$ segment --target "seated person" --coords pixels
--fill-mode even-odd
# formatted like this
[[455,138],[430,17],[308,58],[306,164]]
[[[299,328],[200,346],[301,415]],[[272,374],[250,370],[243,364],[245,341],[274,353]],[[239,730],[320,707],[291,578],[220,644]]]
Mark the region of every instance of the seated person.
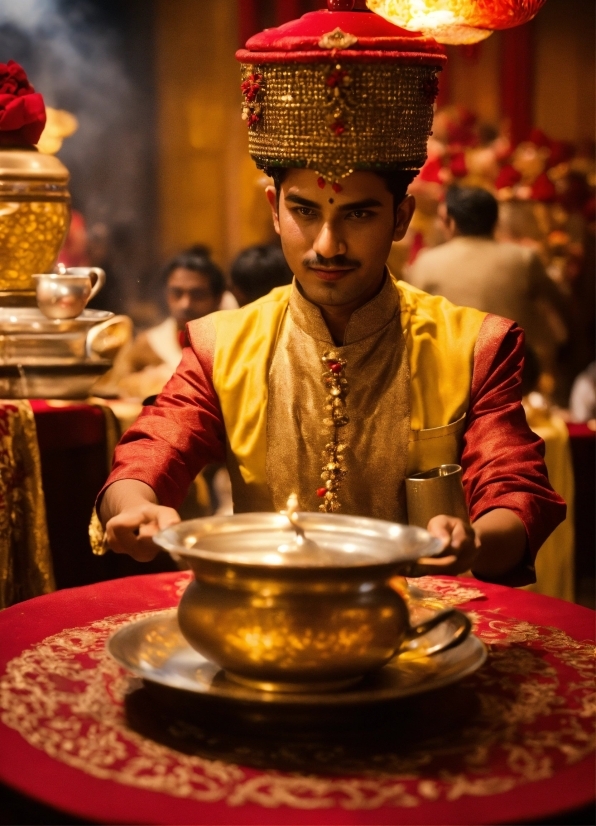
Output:
[[231,290],[240,307],[258,299],[267,294],[274,288],[290,284],[292,280],[292,274],[288,266],[280,246],[272,245],[258,245],[247,248],[238,254],[231,267]]
[[179,364],[185,339],[185,327],[188,322],[205,316],[220,308],[225,291],[225,280],[222,271],[211,258],[207,248],[198,245],[176,255],[165,267],[163,277],[169,315],[162,323],[139,334],[130,345],[120,352],[108,377],[103,383],[116,388],[120,396],[141,399],[159,393]]

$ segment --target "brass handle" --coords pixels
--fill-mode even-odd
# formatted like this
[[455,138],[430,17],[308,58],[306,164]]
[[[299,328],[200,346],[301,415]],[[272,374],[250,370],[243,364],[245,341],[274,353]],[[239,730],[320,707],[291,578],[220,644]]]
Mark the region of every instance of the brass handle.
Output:
[[[120,348],[132,338],[133,325],[131,319],[127,316],[121,315],[117,315],[93,326],[88,333],[86,341],[86,353],[88,358],[113,358]],[[102,342],[101,348],[97,346],[96,342],[103,337],[106,339]],[[103,335],[109,330],[109,336]]]
[[454,608],[449,608],[439,612],[428,619],[409,629],[397,652],[402,653],[406,651],[415,652],[418,646],[411,646],[423,636],[438,626],[451,619],[455,620],[453,633],[445,639],[428,647],[420,647],[420,656],[426,656],[450,649],[459,645],[468,637],[472,629],[472,623],[466,614]]

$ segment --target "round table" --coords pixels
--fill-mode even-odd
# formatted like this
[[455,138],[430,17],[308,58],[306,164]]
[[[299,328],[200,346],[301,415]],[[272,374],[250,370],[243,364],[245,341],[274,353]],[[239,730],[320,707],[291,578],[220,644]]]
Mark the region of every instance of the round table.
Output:
[[76,818],[104,823],[229,824],[467,824],[539,822],[562,813],[588,806],[594,798],[593,640],[594,612],[556,599],[463,578],[427,578],[415,581],[423,593],[422,605],[459,604],[472,616],[476,632],[489,648],[488,661],[475,674],[450,687],[360,712],[348,708],[339,728],[316,718],[294,725],[289,713],[281,722],[260,711],[235,718],[236,709],[202,706],[199,697],[174,692],[167,701],[121,669],[105,652],[107,637],[133,617],[176,605],[190,575],[179,572],[130,578],[60,591],[16,605],[0,613],[0,781],[7,788]]

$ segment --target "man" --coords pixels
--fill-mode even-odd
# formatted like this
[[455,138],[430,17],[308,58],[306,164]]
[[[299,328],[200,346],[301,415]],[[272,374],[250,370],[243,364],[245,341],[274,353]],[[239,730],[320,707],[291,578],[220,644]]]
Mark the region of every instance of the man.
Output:
[[139,334],[131,344],[120,353],[104,383],[116,388],[122,396],[142,399],[160,392],[179,364],[182,354],[182,345],[186,343],[185,330],[187,322],[200,318],[220,309],[225,290],[225,280],[222,272],[211,258],[207,248],[197,245],[180,253],[167,263],[163,275],[168,313],[168,317],[158,325]]
[[543,368],[551,368],[557,348],[566,340],[566,328],[560,313],[562,297],[555,283],[549,278],[536,254],[530,249],[513,243],[497,242],[493,237],[498,218],[498,202],[488,191],[480,188],[451,187],[447,191],[445,201],[441,208],[447,243],[422,252],[411,267],[406,277],[411,284],[431,294],[444,296],[452,303],[473,308],[514,320],[524,329],[527,343],[537,354]]
[[267,294],[274,288],[292,283],[292,273],[289,268],[280,247],[272,244],[270,245],[257,245],[246,248],[239,253],[232,264],[230,273],[231,281],[231,291],[241,307]]
[[452,305],[394,281],[384,267],[393,242],[403,238],[415,206],[406,188],[424,159],[436,85],[435,73],[443,60],[434,41],[411,36],[367,12],[317,12],[287,26],[255,36],[238,56],[245,65],[243,88],[251,154],[274,180],[267,192],[275,226],[295,282],[240,310],[216,314],[187,326],[190,342],[178,370],[154,406],[142,416],[117,449],[113,472],[99,501],[109,547],[145,560],[156,554],[151,535],[179,519],[175,510],[189,481],[206,462],[228,460],[236,511],[279,510],[293,491],[302,510],[338,511],[406,522],[405,475],[451,461],[461,461],[472,526],[445,514],[435,517],[427,527],[444,542],[444,557],[421,564],[420,571],[454,573],[471,569],[482,578],[519,583],[532,581],[532,556],[564,514],[564,505],[546,480],[541,443],[526,426],[519,389],[523,342],[521,330],[509,321]]

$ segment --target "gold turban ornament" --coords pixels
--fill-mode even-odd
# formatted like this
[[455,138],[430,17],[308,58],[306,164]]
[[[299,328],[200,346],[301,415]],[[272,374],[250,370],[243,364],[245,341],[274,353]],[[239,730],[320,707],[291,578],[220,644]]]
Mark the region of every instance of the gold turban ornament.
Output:
[[259,168],[298,167],[313,169],[327,181],[335,182],[356,170],[386,171],[420,169],[426,158],[426,143],[432,128],[433,105],[438,92],[438,74],[446,58],[434,39],[398,27],[366,9],[355,11],[351,0],[328,0],[329,9],[308,13],[299,19],[253,36],[236,56],[242,64],[243,115],[249,130],[249,151]]
[[299,19],[254,35],[236,55],[242,66],[243,117],[249,129],[249,151],[259,168],[294,167],[313,169],[327,181],[335,182],[356,170],[384,171],[397,170],[418,170],[426,160],[426,144],[432,128],[433,107],[438,91],[438,73],[447,59],[437,41],[448,43],[472,43],[487,37],[492,30],[513,27],[530,20],[546,0],[366,0],[367,9],[362,0],[327,0],[328,9],[306,14]]

